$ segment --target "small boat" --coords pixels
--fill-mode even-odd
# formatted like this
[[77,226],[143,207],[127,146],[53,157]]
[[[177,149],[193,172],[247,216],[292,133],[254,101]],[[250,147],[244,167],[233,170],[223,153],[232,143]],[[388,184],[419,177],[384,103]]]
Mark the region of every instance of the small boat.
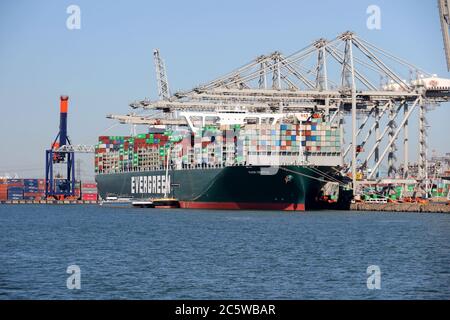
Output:
[[[180,208],[180,204],[178,200],[174,198],[170,198],[170,196],[167,192],[167,188],[165,188],[163,198],[160,198],[152,199],[154,208],[166,209],[173,208]],[[167,158],[165,174],[165,181],[168,181],[170,162],[169,162],[171,151],[170,146],[167,157]]]
[[156,208],[164,209],[173,208],[180,208],[180,205],[178,199],[172,198],[162,198],[158,199],[153,199],[153,207]]
[[117,197],[109,196],[105,199],[100,201],[99,203],[102,207],[104,205],[108,206],[110,205],[114,206],[118,205],[120,206],[129,205],[132,201],[132,199],[127,197]]
[[146,208],[154,208],[154,205],[152,200],[134,200],[136,201],[132,201],[131,203],[133,207]]

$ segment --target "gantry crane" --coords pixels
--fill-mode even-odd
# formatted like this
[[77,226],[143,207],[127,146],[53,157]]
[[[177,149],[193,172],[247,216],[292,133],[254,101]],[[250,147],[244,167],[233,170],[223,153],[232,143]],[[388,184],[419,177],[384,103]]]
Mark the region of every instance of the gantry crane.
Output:
[[[60,96],[60,122],[59,131],[50,149],[46,151],[46,198],[53,197],[60,199],[62,199],[75,196],[75,159],[73,151],[65,150],[58,150],[61,148],[66,148],[71,145],[70,141],[67,135],[67,126],[68,104],[69,96]],[[54,178],[54,165],[59,163],[66,166],[65,177]]]
[[[403,132],[403,169],[402,178],[408,178],[409,152],[409,120],[414,112],[419,108],[419,173],[418,180],[423,181],[426,177],[426,108],[448,101],[450,97],[450,80],[439,78],[369,42],[350,32],[345,32],[330,40],[320,39],[293,54],[286,56],[279,52],[259,56],[247,64],[219,78],[185,92],[177,92],[171,96],[154,101],[148,100],[136,101],[129,105],[134,109],[159,111],[165,114],[181,111],[191,111],[184,116],[185,123],[190,121],[189,117],[195,110],[199,113],[238,110],[254,113],[286,114],[321,111],[328,117],[328,121],[335,122],[341,126],[341,137],[342,155],[350,158],[346,162],[353,178],[353,186],[357,185],[356,172],[361,168],[368,170],[368,179],[378,178],[380,166],[387,156],[389,176],[397,175],[400,169],[396,165],[397,144],[401,132]],[[157,120],[131,114],[127,116],[108,116],[128,123],[151,124],[156,120],[163,124],[166,117],[162,116]],[[344,117],[351,117],[351,142],[344,144]],[[386,82],[377,84],[380,78]],[[372,138],[373,145],[369,148],[369,143]],[[358,169],[357,162],[362,163]]]
[[[50,149],[46,150],[46,196],[47,198],[51,197],[59,199],[63,199],[70,198],[75,196],[75,184],[76,180],[75,171],[75,153],[91,153],[95,152],[94,146],[78,145],[72,145],[67,133],[68,106],[69,96],[60,96],[60,122],[59,131],[55,139],[52,144]],[[57,178],[55,177],[54,166],[56,164],[65,165],[65,175]]]

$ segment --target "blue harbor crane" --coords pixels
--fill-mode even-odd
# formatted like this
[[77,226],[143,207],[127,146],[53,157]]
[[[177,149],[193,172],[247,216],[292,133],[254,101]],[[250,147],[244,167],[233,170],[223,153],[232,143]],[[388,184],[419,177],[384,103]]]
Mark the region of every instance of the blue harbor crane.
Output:
[[[71,146],[71,143],[67,135],[67,118],[68,104],[69,96],[60,96],[60,122],[59,131],[55,139],[52,144],[50,149],[46,150],[46,198],[53,197],[61,200],[66,198],[75,196],[75,152],[66,146]],[[54,172],[54,164],[62,164],[66,166],[66,175],[55,179]]]

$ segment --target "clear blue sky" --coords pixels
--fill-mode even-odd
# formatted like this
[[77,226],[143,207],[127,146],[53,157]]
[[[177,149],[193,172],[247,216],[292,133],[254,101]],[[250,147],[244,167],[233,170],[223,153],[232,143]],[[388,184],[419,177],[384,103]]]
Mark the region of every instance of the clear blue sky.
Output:
[[[398,55],[430,72],[449,77],[446,69],[436,1],[381,1],[377,0],[297,1],[123,1],[90,0],[54,1],[49,0],[33,1],[2,0],[0,6],[0,174],[15,171],[23,176],[43,176],[44,151],[57,134],[59,94],[70,95],[69,133],[74,143],[94,144],[98,136],[114,123],[104,118],[107,113],[125,113],[129,111],[128,102],[145,97],[157,98],[152,53],[153,48],[159,48],[166,62],[172,91],[189,88],[207,81],[249,61],[258,55],[278,50],[286,54],[292,53],[320,37],[331,38],[344,31],[351,30],[363,38]],[[443,152],[450,152],[448,145],[450,106],[446,104],[429,114],[430,130],[430,148]],[[382,30],[368,30],[366,26],[366,9],[373,3],[381,8]],[[71,3],[81,7],[81,30],[67,30],[66,25],[66,9]],[[106,133],[113,135],[128,133],[130,128],[118,126]],[[84,168],[86,172],[92,169],[87,159]]]

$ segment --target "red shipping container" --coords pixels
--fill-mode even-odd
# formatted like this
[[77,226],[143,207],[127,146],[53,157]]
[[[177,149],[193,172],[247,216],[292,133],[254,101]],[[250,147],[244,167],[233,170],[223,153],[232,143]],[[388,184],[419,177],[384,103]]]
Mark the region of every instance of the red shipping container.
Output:
[[81,185],[81,189],[85,189],[84,188],[88,189],[93,188],[97,188],[97,184],[93,182],[91,183],[82,183]]
[[96,193],[83,193],[82,196],[95,197],[99,194]]
[[82,196],[82,200],[91,201],[96,201],[97,199],[97,194],[85,194],[83,195]]

